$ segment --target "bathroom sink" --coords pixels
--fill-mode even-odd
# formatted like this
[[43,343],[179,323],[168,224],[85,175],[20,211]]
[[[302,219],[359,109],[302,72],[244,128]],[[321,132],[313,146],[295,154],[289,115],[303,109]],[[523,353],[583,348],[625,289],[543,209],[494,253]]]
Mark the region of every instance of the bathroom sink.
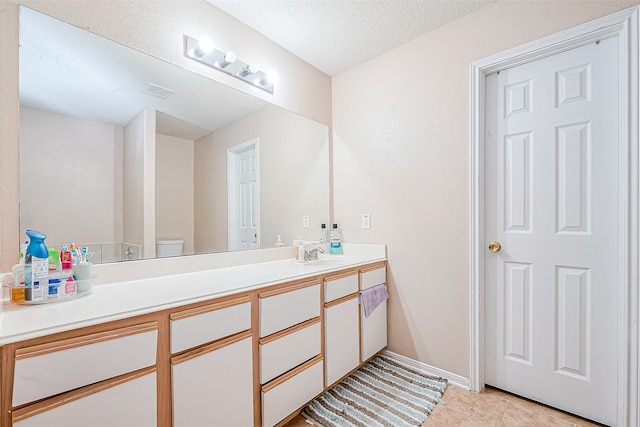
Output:
[[307,261],[303,264],[310,266],[338,266],[343,265],[352,261],[355,261],[356,258],[350,256],[338,255],[330,255],[328,256],[323,256],[316,260]]

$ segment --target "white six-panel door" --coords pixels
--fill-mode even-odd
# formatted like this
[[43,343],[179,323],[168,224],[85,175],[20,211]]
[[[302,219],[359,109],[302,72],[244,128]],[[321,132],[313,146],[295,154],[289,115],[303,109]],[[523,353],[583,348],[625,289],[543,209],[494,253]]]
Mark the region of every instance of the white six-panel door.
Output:
[[239,207],[239,214],[240,250],[257,249],[257,183],[256,157],[255,148],[240,152],[238,156],[239,169],[238,181],[239,189],[238,197]]
[[486,76],[485,237],[501,244],[501,250],[494,253],[485,248],[485,383],[609,425],[616,424],[617,397],[618,301],[619,172],[618,97],[618,47],[616,36]]
[[228,149],[227,159],[228,201],[228,247],[230,251],[256,249],[260,248],[259,227],[260,220],[259,207],[259,170],[258,139],[256,138]]

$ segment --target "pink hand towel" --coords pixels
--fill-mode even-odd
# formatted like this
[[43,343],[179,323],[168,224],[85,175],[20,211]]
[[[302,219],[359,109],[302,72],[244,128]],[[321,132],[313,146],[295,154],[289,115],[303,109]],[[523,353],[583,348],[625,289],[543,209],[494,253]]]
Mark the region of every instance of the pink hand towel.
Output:
[[385,300],[389,297],[385,284],[380,284],[364,290],[359,291],[359,301],[362,305],[364,309],[365,316],[367,317]]

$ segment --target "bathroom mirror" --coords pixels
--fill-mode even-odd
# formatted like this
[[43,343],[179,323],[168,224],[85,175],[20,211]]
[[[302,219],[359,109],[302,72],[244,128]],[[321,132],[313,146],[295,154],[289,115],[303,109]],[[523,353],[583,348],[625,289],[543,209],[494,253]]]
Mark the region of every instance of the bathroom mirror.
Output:
[[302,235],[304,240],[318,241],[321,223],[329,223],[329,138],[328,127],[232,88],[25,7],[20,6],[20,221],[21,237],[28,228],[44,232],[51,247],[72,241],[96,252],[93,262],[108,262],[155,257],[158,241],[182,241],[182,255],[273,247],[279,234],[286,246]]

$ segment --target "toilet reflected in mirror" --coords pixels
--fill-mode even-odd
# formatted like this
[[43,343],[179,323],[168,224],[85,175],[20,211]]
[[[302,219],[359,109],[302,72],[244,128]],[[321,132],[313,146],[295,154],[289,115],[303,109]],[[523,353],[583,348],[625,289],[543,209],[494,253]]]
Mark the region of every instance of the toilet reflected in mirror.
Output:
[[159,258],[179,256],[183,255],[183,251],[184,241],[179,239],[173,240],[160,240],[156,241],[156,257]]

